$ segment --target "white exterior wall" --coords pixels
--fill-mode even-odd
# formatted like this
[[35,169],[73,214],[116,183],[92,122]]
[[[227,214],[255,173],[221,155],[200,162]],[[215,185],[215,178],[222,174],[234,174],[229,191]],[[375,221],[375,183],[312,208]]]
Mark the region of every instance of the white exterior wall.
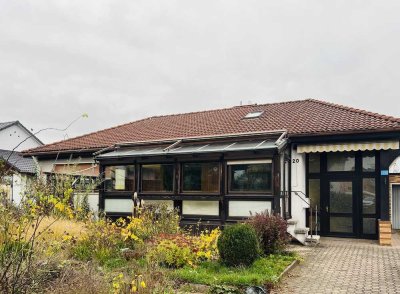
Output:
[[25,192],[26,186],[30,176],[25,174],[21,174],[16,172],[12,175],[12,189],[11,200],[14,204],[18,206],[20,204],[23,197],[23,193]]
[[[291,192],[292,190],[291,201],[292,206],[291,209],[292,215],[292,219],[297,221],[297,226],[300,228],[306,228],[306,213],[305,209],[309,207],[300,197],[304,198],[308,203],[310,198],[305,198],[306,192],[306,157],[304,153],[300,154],[295,151],[292,146],[291,167]],[[293,191],[299,191],[298,196]]]
[[[25,139],[32,135],[23,128],[17,124],[4,129],[0,131],[0,149],[7,150],[12,150]],[[43,145],[33,137],[31,137],[24,142],[18,147],[14,151],[20,151],[41,146]]]

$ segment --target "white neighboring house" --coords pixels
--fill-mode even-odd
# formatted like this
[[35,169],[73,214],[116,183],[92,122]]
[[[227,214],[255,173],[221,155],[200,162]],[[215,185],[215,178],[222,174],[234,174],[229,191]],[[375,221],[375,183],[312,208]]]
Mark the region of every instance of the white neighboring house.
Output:
[[6,192],[8,197],[15,205],[19,205],[23,196],[27,184],[36,174],[37,170],[37,166],[32,158],[25,158],[18,152],[14,152],[7,150],[0,150],[0,161],[5,161],[5,168],[11,171],[10,175],[6,176],[0,184],[0,191]]
[[44,144],[32,133],[18,121],[12,121],[10,122],[0,122],[0,161],[5,162],[5,167],[11,171],[10,175],[7,176],[0,185],[0,191],[6,192],[9,199],[17,205],[19,204],[23,195],[25,187],[30,178],[34,177],[37,171],[37,165],[32,157],[23,157],[19,151],[22,151],[23,149],[40,147]]
[[22,151],[22,150],[34,148],[42,146],[43,144],[34,134],[25,127],[18,121],[13,121],[9,122],[0,122],[0,149],[7,150]]

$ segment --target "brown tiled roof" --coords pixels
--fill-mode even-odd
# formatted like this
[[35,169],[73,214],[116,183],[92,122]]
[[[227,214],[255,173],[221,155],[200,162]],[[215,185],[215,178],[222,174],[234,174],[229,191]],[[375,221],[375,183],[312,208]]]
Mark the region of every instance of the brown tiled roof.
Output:
[[[33,154],[78,150],[82,151],[97,150],[122,142],[150,141],[185,138],[200,136],[208,136],[239,133],[271,131],[286,129],[289,136],[323,135],[330,134],[347,133],[378,132],[396,130],[400,130],[400,119],[313,99],[257,105],[248,105],[222,109],[161,116],[155,116],[77,137],[42,146],[27,151]],[[254,111],[264,111],[260,117],[252,119],[244,119],[244,115]]]

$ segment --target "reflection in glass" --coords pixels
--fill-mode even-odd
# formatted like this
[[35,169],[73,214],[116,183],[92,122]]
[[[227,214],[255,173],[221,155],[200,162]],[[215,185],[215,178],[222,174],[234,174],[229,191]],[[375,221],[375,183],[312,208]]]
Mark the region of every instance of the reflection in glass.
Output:
[[375,214],[376,212],[376,204],[375,183],[375,178],[364,178],[363,181],[363,213],[366,214]]
[[310,205],[314,210],[317,205],[319,210],[320,206],[320,179],[309,179],[309,191]]
[[174,168],[172,164],[150,164],[146,165],[142,165],[142,192],[169,192],[173,191]]
[[376,219],[374,218],[363,218],[363,233],[366,234],[376,234]]
[[319,173],[320,171],[320,154],[318,153],[310,153],[308,157],[309,169],[309,173]]
[[249,164],[231,165],[229,166],[230,180],[230,191],[251,192],[255,192],[272,191],[272,163],[260,163],[258,164]]
[[135,165],[128,165],[126,166],[106,166],[104,173],[104,183],[106,191],[134,191],[135,171]]
[[375,155],[370,153],[366,153],[368,154],[363,154],[362,161],[362,167],[364,172],[374,172],[375,170]]
[[219,192],[220,188],[219,183],[220,172],[219,163],[184,163],[183,166],[183,192]]
[[353,195],[352,182],[330,182],[330,212],[335,213],[352,213],[352,205]]
[[328,172],[353,171],[355,170],[355,157],[354,153],[338,152],[331,152],[327,154],[327,160]]
[[332,217],[331,215],[330,220],[330,232],[345,233],[352,233],[353,231],[353,227],[352,218],[350,217]]

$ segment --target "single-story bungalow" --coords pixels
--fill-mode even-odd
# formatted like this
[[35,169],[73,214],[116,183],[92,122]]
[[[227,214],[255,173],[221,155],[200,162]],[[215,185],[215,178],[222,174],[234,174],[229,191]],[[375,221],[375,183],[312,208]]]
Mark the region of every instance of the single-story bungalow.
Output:
[[301,242],[312,241],[315,235],[376,239],[379,235],[383,241],[386,236],[384,226],[391,222],[394,228],[400,229],[400,119],[318,100],[309,99],[289,102],[247,105],[215,110],[152,117],[29,150],[25,154],[36,158],[43,172],[68,172],[72,163],[75,172],[92,176],[99,174],[103,181],[96,197],[99,209],[111,216],[123,216],[131,213],[134,195],[148,203],[164,203],[179,210],[184,224],[194,224],[200,221],[220,226],[248,217],[253,213],[267,210],[280,214],[288,220],[290,234]]

